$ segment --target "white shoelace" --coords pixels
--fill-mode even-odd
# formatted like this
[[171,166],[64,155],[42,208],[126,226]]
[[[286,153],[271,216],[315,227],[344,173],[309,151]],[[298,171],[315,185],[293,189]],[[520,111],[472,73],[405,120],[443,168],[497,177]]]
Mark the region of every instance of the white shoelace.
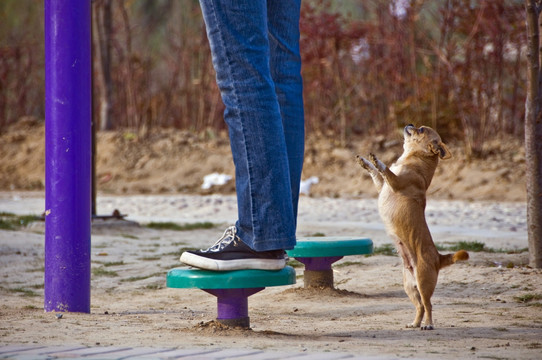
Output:
[[202,249],[201,251],[208,252],[216,252],[220,251],[225,247],[231,243],[236,241],[237,237],[238,238],[236,234],[237,230],[235,226],[231,226],[226,229],[224,233],[212,246],[205,250]]

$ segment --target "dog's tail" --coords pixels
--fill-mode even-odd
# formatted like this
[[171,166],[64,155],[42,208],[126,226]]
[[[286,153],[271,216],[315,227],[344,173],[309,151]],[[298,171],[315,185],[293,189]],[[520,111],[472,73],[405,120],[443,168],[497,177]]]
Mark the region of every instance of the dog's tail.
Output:
[[465,261],[469,259],[469,255],[467,251],[463,250],[460,250],[456,252],[457,253],[443,255],[439,254],[440,256],[440,268],[442,268],[453,264],[458,261]]

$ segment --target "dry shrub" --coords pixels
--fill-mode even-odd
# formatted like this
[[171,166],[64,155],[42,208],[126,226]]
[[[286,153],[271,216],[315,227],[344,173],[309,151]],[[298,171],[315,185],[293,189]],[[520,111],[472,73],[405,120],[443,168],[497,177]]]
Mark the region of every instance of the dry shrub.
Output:
[[[409,123],[430,125],[438,129],[447,141],[456,140],[463,142],[470,156],[483,153],[485,139],[511,134],[519,138],[523,136],[525,85],[525,58],[524,11],[522,3],[514,0],[482,0],[400,1],[408,6],[398,9],[396,0],[371,0],[340,2],[315,0],[303,2],[301,22],[305,112],[308,133],[331,137],[344,145],[354,136],[389,135]],[[93,5],[94,23],[94,114],[101,128],[136,128],[144,132],[155,127],[171,127],[198,132],[215,133],[224,129],[223,112],[198,1],[140,0],[128,1],[94,0]],[[0,27],[0,130],[26,114],[43,118],[43,45],[40,41],[42,16],[31,1],[4,0],[0,6],[1,14],[10,12],[12,21],[2,21]],[[334,10],[345,4],[361,9],[362,16],[349,16]],[[106,6],[110,6],[110,21],[105,14]]]

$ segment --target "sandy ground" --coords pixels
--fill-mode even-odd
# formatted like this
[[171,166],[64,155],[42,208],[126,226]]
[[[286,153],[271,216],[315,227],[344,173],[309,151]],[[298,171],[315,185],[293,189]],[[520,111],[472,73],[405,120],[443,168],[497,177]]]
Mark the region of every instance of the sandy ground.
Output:
[[[178,257],[183,248],[208,247],[236,217],[236,199],[230,195],[144,195],[138,196],[99,196],[97,213],[105,215],[117,209],[128,216],[126,222],[94,221],[92,243],[92,297],[90,314],[67,313],[60,319],[43,311],[43,272],[44,246],[43,223],[18,231],[0,231],[0,344],[102,345],[246,348],[299,352],[338,352],[351,354],[443,359],[470,358],[513,359],[540,359],[542,352],[542,271],[528,268],[525,204],[521,202],[487,202],[428,200],[427,218],[436,242],[443,245],[464,241],[484,242],[488,251],[471,253],[471,260],[442,270],[433,300],[436,331],[422,331],[404,328],[414,318],[414,308],[403,291],[400,259],[396,256],[349,256],[334,265],[336,291],[303,289],[303,268],[297,267],[297,285],[268,288],[248,299],[252,330],[222,329],[211,322],[216,316],[216,298],[200,290],[165,288],[167,270],[180,266]],[[302,197],[300,205],[298,236],[320,233],[327,235],[358,235],[371,238],[377,247],[390,243],[378,216],[374,199]],[[43,193],[0,193],[0,211],[21,214],[41,214],[44,208]],[[188,231],[155,230],[143,226],[149,221],[172,221],[180,223],[210,221],[218,225],[212,229]]]

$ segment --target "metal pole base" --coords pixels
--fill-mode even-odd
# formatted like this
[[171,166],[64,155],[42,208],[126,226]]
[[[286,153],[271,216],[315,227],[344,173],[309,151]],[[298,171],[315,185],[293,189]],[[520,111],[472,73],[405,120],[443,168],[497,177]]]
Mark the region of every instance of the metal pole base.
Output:
[[232,327],[250,328],[250,320],[248,314],[248,297],[264,289],[263,287],[259,288],[250,288],[228,289],[202,289],[205,291],[217,297],[217,322]]
[[242,317],[244,318],[228,319],[218,319],[217,317],[216,321],[221,324],[229,327],[238,328],[249,329],[250,327],[250,318],[248,317]]
[[317,271],[313,270],[304,270],[304,288],[334,288],[333,270],[321,270]]
[[332,264],[337,261],[343,258],[343,256],[332,256],[328,257],[296,257],[296,259],[305,265],[304,278],[304,288],[334,288],[333,283],[333,275]]

